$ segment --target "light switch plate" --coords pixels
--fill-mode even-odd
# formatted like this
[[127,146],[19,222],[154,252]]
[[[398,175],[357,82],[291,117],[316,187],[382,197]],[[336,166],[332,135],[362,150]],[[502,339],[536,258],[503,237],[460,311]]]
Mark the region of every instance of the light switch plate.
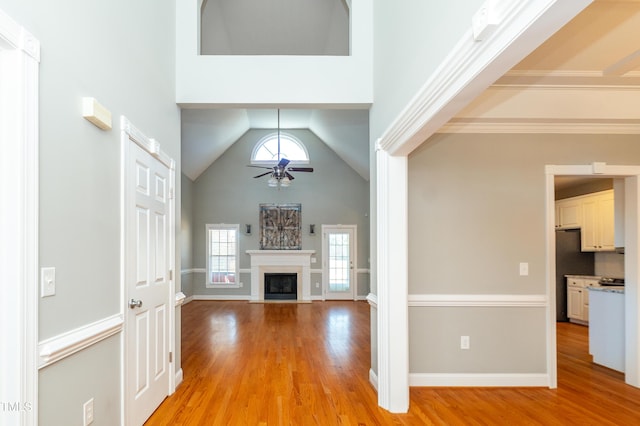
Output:
[[87,426],[93,423],[94,419],[94,398],[91,398],[83,404],[83,417],[84,423],[83,421],[84,426]]
[[527,276],[529,273],[529,266],[527,262],[521,262],[519,265],[520,276]]
[[468,336],[461,336],[460,343],[460,347],[461,349],[466,350],[470,349],[470,337]]
[[41,297],[51,296],[55,295],[56,288],[55,277],[55,267],[45,267],[41,269]]

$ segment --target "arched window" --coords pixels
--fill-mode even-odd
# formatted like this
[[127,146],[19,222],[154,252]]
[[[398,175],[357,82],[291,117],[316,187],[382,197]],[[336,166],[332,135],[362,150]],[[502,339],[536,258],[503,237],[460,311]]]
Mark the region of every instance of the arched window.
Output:
[[277,163],[281,158],[285,158],[289,160],[293,163],[309,163],[309,157],[304,144],[292,135],[280,132],[280,145],[278,149],[278,133],[270,134],[262,138],[256,145],[253,150],[251,160],[252,164],[270,164]]

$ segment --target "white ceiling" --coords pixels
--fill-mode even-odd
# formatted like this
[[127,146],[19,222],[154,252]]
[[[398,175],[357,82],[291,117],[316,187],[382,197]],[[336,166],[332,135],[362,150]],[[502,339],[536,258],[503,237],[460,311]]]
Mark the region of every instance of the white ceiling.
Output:
[[[637,91],[640,86],[640,0],[595,0],[591,5],[502,77],[483,95],[464,109],[449,123],[483,121],[483,114],[492,103],[488,97],[501,98],[495,93],[503,88],[543,88],[567,86],[574,90],[581,89],[615,87]],[[205,110],[182,110],[182,170],[189,178],[195,179],[231,145],[250,128],[277,128],[277,109],[250,110],[242,109],[209,109]],[[286,109],[281,111],[281,128],[309,128],[364,178],[369,180],[369,159],[368,110],[298,110]],[[324,5],[324,12],[315,9],[321,0],[274,0],[282,14],[290,17],[305,10],[312,10],[320,16],[329,17],[328,6]],[[208,0],[208,4],[216,4],[220,11],[234,11],[223,19],[230,35],[232,28],[241,28],[239,10],[253,0]],[[533,119],[524,107],[521,114],[510,115],[509,119],[525,123]],[[297,48],[291,37],[281,37],[277,41],[284,49]],[[634,114],[631,122],[640,123],[640,109],[633,108]],[[344,8],[343,0],[326,0],[336,6],[337,1]],[[276,51],[271,46],[267,51]],[[259,20],[252,25],[259,25]],[[241,43],[248,43],[248,38]]]

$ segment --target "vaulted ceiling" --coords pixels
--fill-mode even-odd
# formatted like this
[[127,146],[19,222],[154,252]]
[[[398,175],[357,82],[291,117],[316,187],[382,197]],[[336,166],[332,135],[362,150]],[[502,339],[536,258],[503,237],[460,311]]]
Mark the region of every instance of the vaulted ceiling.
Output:
[[[557,132],[584,132],[590,129],[599,133],[640,132],[639,103],[630,108],[628,95],[640,93],[640,0],[595,0],[591,5],[523,60],[443,127],[444,132],[548,132],[552,128]],[[185,109],[182,113],[182,170],[189,178],[194,179],[208,167],[232,144],[250,128],[277,128],[277,109]],[[307,110],[282,109],[281,114],[281,129],[307,128],[311,130],[364,178],[369,180],[369,157],[368,110]],[[289,31],[284,17],[295,18],[294,12],[306,17],[311,9],[324,24],[312,27],[317,34],[313,45],[328,49],[326,30],[337,22],[336,13],[349,9],[344,0],[329,0],[330,6],[318,0],[272,0],[276,7],[268,13],[279,24],[274,26],[270,19],[253,19],[250,24],[255,27],[251,36],[240,30],[246,26],[246,16],[241,15],[241,4],[256,0],[208,0],[207,4],[216,8],[224,24],[227,48],[246,44],[261,31]],[[273,45],[264,48],[263,53],[299,49],[297,41],[282,35],[270,39]],[[236,36],[240,41],[231,41]]]

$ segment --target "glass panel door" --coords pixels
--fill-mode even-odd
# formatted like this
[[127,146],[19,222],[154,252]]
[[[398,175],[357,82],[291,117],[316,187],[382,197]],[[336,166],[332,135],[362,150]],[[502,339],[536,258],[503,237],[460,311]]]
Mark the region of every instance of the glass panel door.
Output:
[[354,299],[354,291],[354,227],[324,227],[323,238],[324,242],[323,247],[324,271],[323,272],[325,284],[324,286],[326,299]]

